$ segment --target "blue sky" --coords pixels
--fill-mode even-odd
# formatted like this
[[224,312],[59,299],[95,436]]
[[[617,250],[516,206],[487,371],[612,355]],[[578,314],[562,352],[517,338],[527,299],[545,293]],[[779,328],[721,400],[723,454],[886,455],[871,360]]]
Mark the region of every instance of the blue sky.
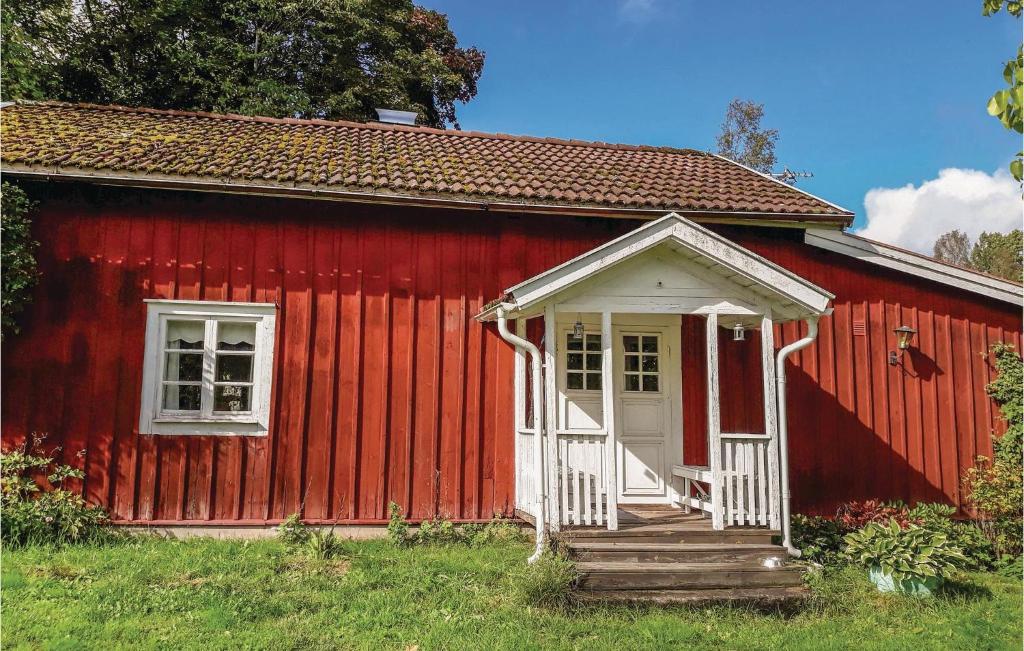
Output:
[[941,0],[913,2],[698,2],[686,0],[516,1],[420,0],[421,4],[447,13],[460,42],[485,49],[487,58],[477,98],[458,110],[463,129],[713,150],[725,108],[734,96],[766,104],[765,126],[779,129],[778,163],[815,173],[798,186],[858,213],[858,225],[865,223],[864,197],[869,189],[921,185],[946,168],[975,169],[990,173],[1005,166],[1021,141],[984,112],[987,99],[1001,84],[1002,63],[1015,53],[1022,25],[1004,13],[990,18],[981,17],[981,0]]

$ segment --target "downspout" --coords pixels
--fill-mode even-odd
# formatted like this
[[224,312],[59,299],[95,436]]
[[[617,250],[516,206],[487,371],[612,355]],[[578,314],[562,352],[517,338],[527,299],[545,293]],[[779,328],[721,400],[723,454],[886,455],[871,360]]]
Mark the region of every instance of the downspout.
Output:
[[532,373],[533,433],[534,438],[533,455],[534,480],[536,504],[535,517],[536,527],[535,542],[535,550],[528,560],[531,565],[540,558],[544,551],[546,543],[545,536],[546,524],[543,463],[542,408],[542,364],[540,351],[534,344],[510,332],[508,328],[505,308],[498,307],[496,313],[499,333],[503,339],[517,347],[525,349],[531,357]]
[[[781,518],[783,545],[791,556],[798,557],[802,554],[792,545],[790,519],[791,497],[789,482],[788,438],[786,391],[785,360],[791,354],[808,346],[815,340],[818,333],[818,316],[806,318],[808,332],[806,336],[780,349],[776,359],[777,404],[779,444],[779,462],[781,497]],[[830,308],[827,313],[832,313]]]

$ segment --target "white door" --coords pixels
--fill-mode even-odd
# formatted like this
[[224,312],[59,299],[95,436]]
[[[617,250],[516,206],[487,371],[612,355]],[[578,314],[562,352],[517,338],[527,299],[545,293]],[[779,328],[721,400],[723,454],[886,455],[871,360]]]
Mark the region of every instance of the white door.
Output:
[[672,503],[671,467],[682,439],[682,431],[674,412],[681,399],[679,384],[680,373],[678,328],[643,327],[631,328],[625,326],[613,328],[614,340],[616,411],[618,500],[620,504],[655,503]]

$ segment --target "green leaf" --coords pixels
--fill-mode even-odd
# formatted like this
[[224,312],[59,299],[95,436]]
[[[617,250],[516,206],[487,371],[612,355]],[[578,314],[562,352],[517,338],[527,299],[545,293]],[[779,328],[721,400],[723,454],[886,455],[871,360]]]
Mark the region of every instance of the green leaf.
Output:
[[1011,173],[1015,179],[1019,182],[1024,181],[1024,163],[1019,157],[1010,163],[1010,169]]

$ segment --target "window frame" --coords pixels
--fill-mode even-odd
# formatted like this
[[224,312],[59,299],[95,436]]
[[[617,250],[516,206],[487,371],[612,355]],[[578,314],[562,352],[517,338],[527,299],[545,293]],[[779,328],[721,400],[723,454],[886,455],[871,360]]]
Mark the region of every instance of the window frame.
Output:
[[[581,344],[580,350],[569,350],[569,339],[573,338],[571,329],[564,329],[560,348],[563,391],[567,394],[594,394],[603,392],[603,349],[593,350],[587,350],[586,345],[588,336],[596,337],[600,345],[602,338],[601,333],[585,330],[580,338]],[[581,354],[583,358],[583,369],[569,369],[568,356],[576,353]],[[569,373],[577,373],[582,374],[583,388],[569,388]],[[601,356],[601,366],[597,369],[587,369],[587,354]],[[591,389],[587,388],[588,375],[597,377],[602,388]]]
[[[139,429],[141,434],[247,435],[262,436],[268,433],[273,372],[277,305],[269,303],[253,303],[146,299],[147,317],[142,395]],[[164,409],[163,404],[167,355],[166,348],[168,323],[173,321],[198,321],[204,324],[200,407],[199,411]],[[221,323],[254,323],[255,327],[250,395],[250,410],[243,412],[216,411],[214,397],[217,385],[246,383],[222,383],[216,381],[217,331]]]
[[[662,394],[664,387],[662,375],[663,367],[663,342],[660,332],[624,332],[620,334],[621,343],[623,392],[634,395],[655,394]],[[643,352],[643,340],[646,336],[655,338],[656,353]],[[643,371],[643,360],[644,356],[656,358],[657,370],[653,371]],[[636,337],[638,348],[637,352],[627,352],[625,342],[626,337]],[[658,390],[644,390],[644,376],[656,378]],[[637,371],[628,371],[626,361],[628,357],[635,357],[637,361]],[[628,376],[637,376],[639,389],[628,389]]]

